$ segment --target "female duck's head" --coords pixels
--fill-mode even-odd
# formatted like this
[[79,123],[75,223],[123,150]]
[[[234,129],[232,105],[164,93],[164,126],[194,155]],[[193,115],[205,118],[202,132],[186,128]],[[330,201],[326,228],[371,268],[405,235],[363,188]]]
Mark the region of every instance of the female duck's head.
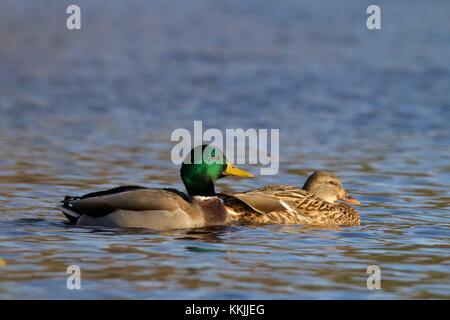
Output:
[[219,179],[225,176],[254,177],[253,175],[236,167],[227,161],[222,151],[217,147],[210,145],[202,145],[191,150],[191,151],[185,159],[180,170],[181,177],[188,193],[191,196],[215,196],[214,183]]
[[349,195],[343,187],[341,182],[339,178],[335,174],[331,172],[321,171],[316,171],[308,178],[303,187],[303,189],[331,203],[335,202],[336,200],[340,200],[354,204],[360,204],[360,202]]

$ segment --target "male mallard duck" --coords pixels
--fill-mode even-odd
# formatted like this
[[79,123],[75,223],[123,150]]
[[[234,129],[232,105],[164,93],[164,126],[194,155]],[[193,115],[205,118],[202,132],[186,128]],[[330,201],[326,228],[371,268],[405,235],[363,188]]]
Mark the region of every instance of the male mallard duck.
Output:
[[341,200],[355,204],[360,204],[357,200],[353,198],[345,191],[339,178],[331,172],[318,171],[309,176],[302,190],[294,186],[278,185],[270,185],[246,192],[230,194],[225,193],[220,195],[229,213],[229,222],[234,223],[273,224],[297,224],[320,225],[333,225],[348,226],[361,224],[358,212],[352,207],[343,203],[335,203],[336,200]]
[[[227,220],[227,212],[221,201],[215,194],[214,183],[219,179],[225,176],[254,177],[250,173],[237,168],[226,160],[222,152],[217,148],[204,145],[193,149],[186,158],[181,168],[180,173],[188,194],[169,188],[159,189],[136,186],[122,186],[107,190],[87,194],[80,197],[66,196],[60,208],[71,223],[82,226],[91,226],[148,228],[158,230],[201,227],[219,225],[224,225]],[[207,156],[210,161],[205,161]]]

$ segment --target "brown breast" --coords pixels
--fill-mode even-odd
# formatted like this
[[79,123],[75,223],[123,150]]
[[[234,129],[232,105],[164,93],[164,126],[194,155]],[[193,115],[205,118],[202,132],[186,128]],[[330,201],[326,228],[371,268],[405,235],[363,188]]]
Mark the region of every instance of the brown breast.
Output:
[[198,197],[194,197],[195,204],[199,206],[203,213],[205,221],[205,226],[225,225],[227,221],[227,211],[222,202],[219,198],[215,197],[204,198]]

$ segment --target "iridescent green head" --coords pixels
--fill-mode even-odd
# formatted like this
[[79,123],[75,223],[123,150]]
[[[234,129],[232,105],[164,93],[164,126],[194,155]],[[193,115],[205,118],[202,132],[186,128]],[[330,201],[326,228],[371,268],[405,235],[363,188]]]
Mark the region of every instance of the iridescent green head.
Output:
[[215,192],[214,185],[217,180],[225,176],[253,177],[253,175],[243,170],[239,169],[227,161],[222,151],[218,148],[211,145],[203,145],[192,149],[183,163],[180,171],[181,177],[188,193],[191,196],[215,196]]

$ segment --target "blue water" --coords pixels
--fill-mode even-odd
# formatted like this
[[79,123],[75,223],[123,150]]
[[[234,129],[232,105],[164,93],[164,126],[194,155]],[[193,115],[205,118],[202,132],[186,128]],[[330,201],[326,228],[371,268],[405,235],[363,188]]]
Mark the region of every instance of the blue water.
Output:
[[[67,1],[3,0],[0,4],[0,240],[0,298],[52,299],[89,298],[188,299],[192,298],[295,299],[361,299],[450,298],[450,217],[450,93],[450,2],[378,1],[382,11],[382,30],[370,31],[365,26],[369,1],[270,1],[266,0],[226,1],[77,1],[82,11],[82,30],[69,32],[65,27]],[[280,173],[275,176],[262,176],[252,180],[222,179],[218,184],[218,190],[242,190],[270,183],[302,185],[307,176],[316,169],[334,170],[341,178],[347,190],[364,204],[359,209],[363,223],[360,227],[333,229],[313,229],[301,226],[234,226],[205,230],[154,232],[147,230],[97,230],[67,226],[55,205],[66,194],[80,194],[125,183],[159,187],[172,186],[182,189],[177,167],[170,160],[170,135],[175,128],[192,129],[194,120],[202,120],[204,128],[280,128]],[[66,267],[75,264],[82,269],[82,290],[66,289]],[[366,285],[368,265],[378,265],[381,270],[381,290],[368,290]],[[258,172],[257,166],[247,166],[248,171]]]

